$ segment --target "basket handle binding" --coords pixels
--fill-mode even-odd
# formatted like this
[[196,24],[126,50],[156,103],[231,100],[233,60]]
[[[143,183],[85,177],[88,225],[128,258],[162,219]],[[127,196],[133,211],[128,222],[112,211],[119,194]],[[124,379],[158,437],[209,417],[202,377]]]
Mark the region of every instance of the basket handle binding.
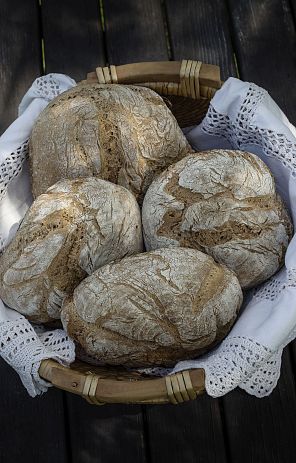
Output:
[[200,61],[188,60],[181,61],[146,62],[127,64],[119,66],[110,65],[109,67],[97,67],[95,72],[88,73],[86,82],[98,82],[102,84],[118,83],[123,84],[135,84],[148,87],[163,95],[173,95],[186,97],[190,97],[194,99],[210,99],[221,86],[220,71],[220,66],[205,64]]

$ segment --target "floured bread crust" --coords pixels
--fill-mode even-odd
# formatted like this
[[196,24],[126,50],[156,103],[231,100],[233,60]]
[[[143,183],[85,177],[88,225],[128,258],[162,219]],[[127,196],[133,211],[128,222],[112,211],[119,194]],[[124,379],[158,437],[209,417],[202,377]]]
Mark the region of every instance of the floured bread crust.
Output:
[[74,291],[73,297],[67,298],[62,309],[62,323],[68,334],[78,342],[88,354],[98,359],[102,364],[131,366],[172,365],[178,360],[192,358],[209,350],[227,334],[235,320],[242,301],[242,292],[238,281],[233,272],[218,264],[210,257],[196,250],[174,247],[162,249],[125,258],[119,262],[104,266],[85,279]]
[[96,176],[119,184],[129,189],[141,203],[143,196],[154,176],[192,151],[175,118],[160,96],[148,88],[122,85],[81,84],[59,96],[50,103],[40,115],[34,126],[30,142],[30,159],[33,193],[35,197],[42,193],[49,187],[62,178],[71,178]]
[[212,150],[192,154],[167,169],[149,187],[143,203],[142,216],[145,244],[148,250],[174,245],[195,248],[212,256],[216,261],[224,264],[235,272],[243,288],[249,288],[266,280],[280,268],[284,261],[285,252],[292,235],[292,224],[281,199],[276,193],[273,177],[266,165],[256,156],[248,152],[225,150]]
[[142,251],[142,236],[140,212],[139,207],[133,195],[124,188],[106,181],[92,177],[87,179],[63,180],[54,185],[44,194],[38,197],[30,208],[13,240],[0,258],[0,297],[10,307],[22,313],[33,322],[46,322],[60,317],[61,306],[65,297],[70,294],[83,278],[98,268],[114,260]]

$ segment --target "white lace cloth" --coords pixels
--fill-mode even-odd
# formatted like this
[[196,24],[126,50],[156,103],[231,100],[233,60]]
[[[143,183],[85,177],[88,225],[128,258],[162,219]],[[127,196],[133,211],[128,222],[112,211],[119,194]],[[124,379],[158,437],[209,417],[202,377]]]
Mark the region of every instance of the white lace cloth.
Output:
[[[285,255],[285,267],[268,281],[246,296],[243,311],[230,333],[220,346],[198,360],[179,362],[175,367],[173,372],[191,368],[204,368],[206,375],[206,388],[208,393],[215,397],[223,395],[238,386],[257,397],[262,397],[270,394],[276,385],[280,374],[282,350],[296,335],[296,236],[294,235]],[[206,117],[200,125],[194,128],[186,135],[193,147],[198,150],[213,148],[231,148],[249,151],[257,155],[269,166],[275,178],[277,189],[290,211],[296,230],[296,131],[266,91],[251,83],[229,78],[213,99]]]
[[[228,336],[215,350],[196,360],[180,362],[171,370],[154,368],[149,373],[161,375],[191,368],[204,368],[206,373],[206,389],[209,395],[216,397],[223,395],[238,386],[259,398],[270,394],[276,384],[280,374],[282,350],[296,335],[296,240],[295,235],[287,250],[284,268],[267,282],[246,295],[242,313]],[[296,227],[296,131],[265,90],[253,84],[230,78],[216,94],[212,101],[203,123],[185,134],[197,150],[215,148],[232,148],[250,151],[258,155],[267,164],[274,174],[278,191],[286,202]],[[40,112],[54,96],[76,84],[73,80],[63,75],[51,74],[36,80],[20,105],[20,116],[0,139],[0,250],[11,240],[22,218],[32,201],[26,157],[27,153],[27,142],[34,121]],[[48,385],[39,377],[38,372],[41,358],[55,358],[68,364],[74,359],[74,346],[61,329],[48,333],[36,332],[25,318],[0,303],[0,353],[16,370],[32,396],[45,390]],[[26,344],[26,355],[21,353]]]
[[[56,74],[38,78],[24,97],[19,108],[19,117],[0,138],[0,253],[14,236],[17,228],[25,213],[32,202],[30,183],[27,163],[28,141],[34,121],[52,98],[76,84],[68,77]],[[72,363],[75,358],[75,349],[73,341],[69,338],[63,330],[45,331],[38,327],[34,328],[22,315],[6,307],[0,299],[0,353],[4,360],[16,370],[29,394],[33,397],[46,391],[50,384],[42,379],[38,373],[41,360],[51,358],[65,365]]]

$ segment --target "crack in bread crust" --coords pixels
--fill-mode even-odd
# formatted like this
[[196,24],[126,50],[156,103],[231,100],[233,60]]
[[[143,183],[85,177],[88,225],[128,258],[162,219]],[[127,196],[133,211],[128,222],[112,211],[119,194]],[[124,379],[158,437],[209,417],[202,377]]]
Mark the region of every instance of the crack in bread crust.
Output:
[[60,318],[61,307],[64,300],[86,276],[101,266],[122,257],[143,251],[142,242],[141,220],[139,206],[131,193],[126,188],[92,177],[87,179],[65,180],[59,182],[48,190],[46,194],[40,195],[30,208],[14,238],[0,258],[0,291],[1,297],[7,305],[24,314],[32,321],[41,323]]
[[33,194],[36,197],[61,178],[73,178],[95,176],[122,185],[131,191],[141,204],[145,192],[154,177],[172,163],[182,158],[192,150],[173,115],[160,96],[148,88],[132,86],[91,84],[81,84],[56,97],[43,111],[34,125],[29,147]]
[[292,224],[281,198],[276,194],[273,177],[265,164],[253,154],[239,151],[219,150],[192,154],[171,166],[154,181],[147,191],[143,205],[142,215],[145,243],[148,250],[170,245],[191,247],[207,253],[233,270],[237,275],[243,288],[247,288],[263,282],[278,270],[283,263],[285,251],[292,234]]
[[235,275],[225,267],[218,264],[210,257],[196,250],[176,247],[162,249],[125,258],[119,262],[106,265],[85,279],[75,290],[72,298],[68,298],[62,309],[62,321],[66,330],[83,348],[89,354],[106,364],[133,366],[164,365],[170,366],[179,360],[200,355],[207,351],[223,338],[233,324],[242,301],[241,288]]

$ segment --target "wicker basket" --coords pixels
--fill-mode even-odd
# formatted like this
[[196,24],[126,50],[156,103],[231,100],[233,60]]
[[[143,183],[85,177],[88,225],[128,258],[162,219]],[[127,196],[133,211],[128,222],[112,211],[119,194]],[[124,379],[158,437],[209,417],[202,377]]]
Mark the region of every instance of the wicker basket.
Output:
[[[92,404],[101,405],[107,403],[123,403],[152,404],[171,403],[176,404],[193,399],[204,392],[205,387],[204,369],[198,369],[185,371],[162,378],[157,378],[129,372],[122,368],[96,367],[78,361],[72,364],[70,368],[64,367],[52,360],[43,360],[39,370],[40,376],[59,388],[81,396]],[[112,66],[102,68],[98,67],[95,72],[89,73],[85,82],[132,84],[142,85],[150,88],[162,95],[174,114],[179,124],[182,128],[198,124],[205,115],[211,98],[221,86],[219,66],[204,64],[199,61],[184,60],[180,62],[153,62],[128,64],[116,67]]]

